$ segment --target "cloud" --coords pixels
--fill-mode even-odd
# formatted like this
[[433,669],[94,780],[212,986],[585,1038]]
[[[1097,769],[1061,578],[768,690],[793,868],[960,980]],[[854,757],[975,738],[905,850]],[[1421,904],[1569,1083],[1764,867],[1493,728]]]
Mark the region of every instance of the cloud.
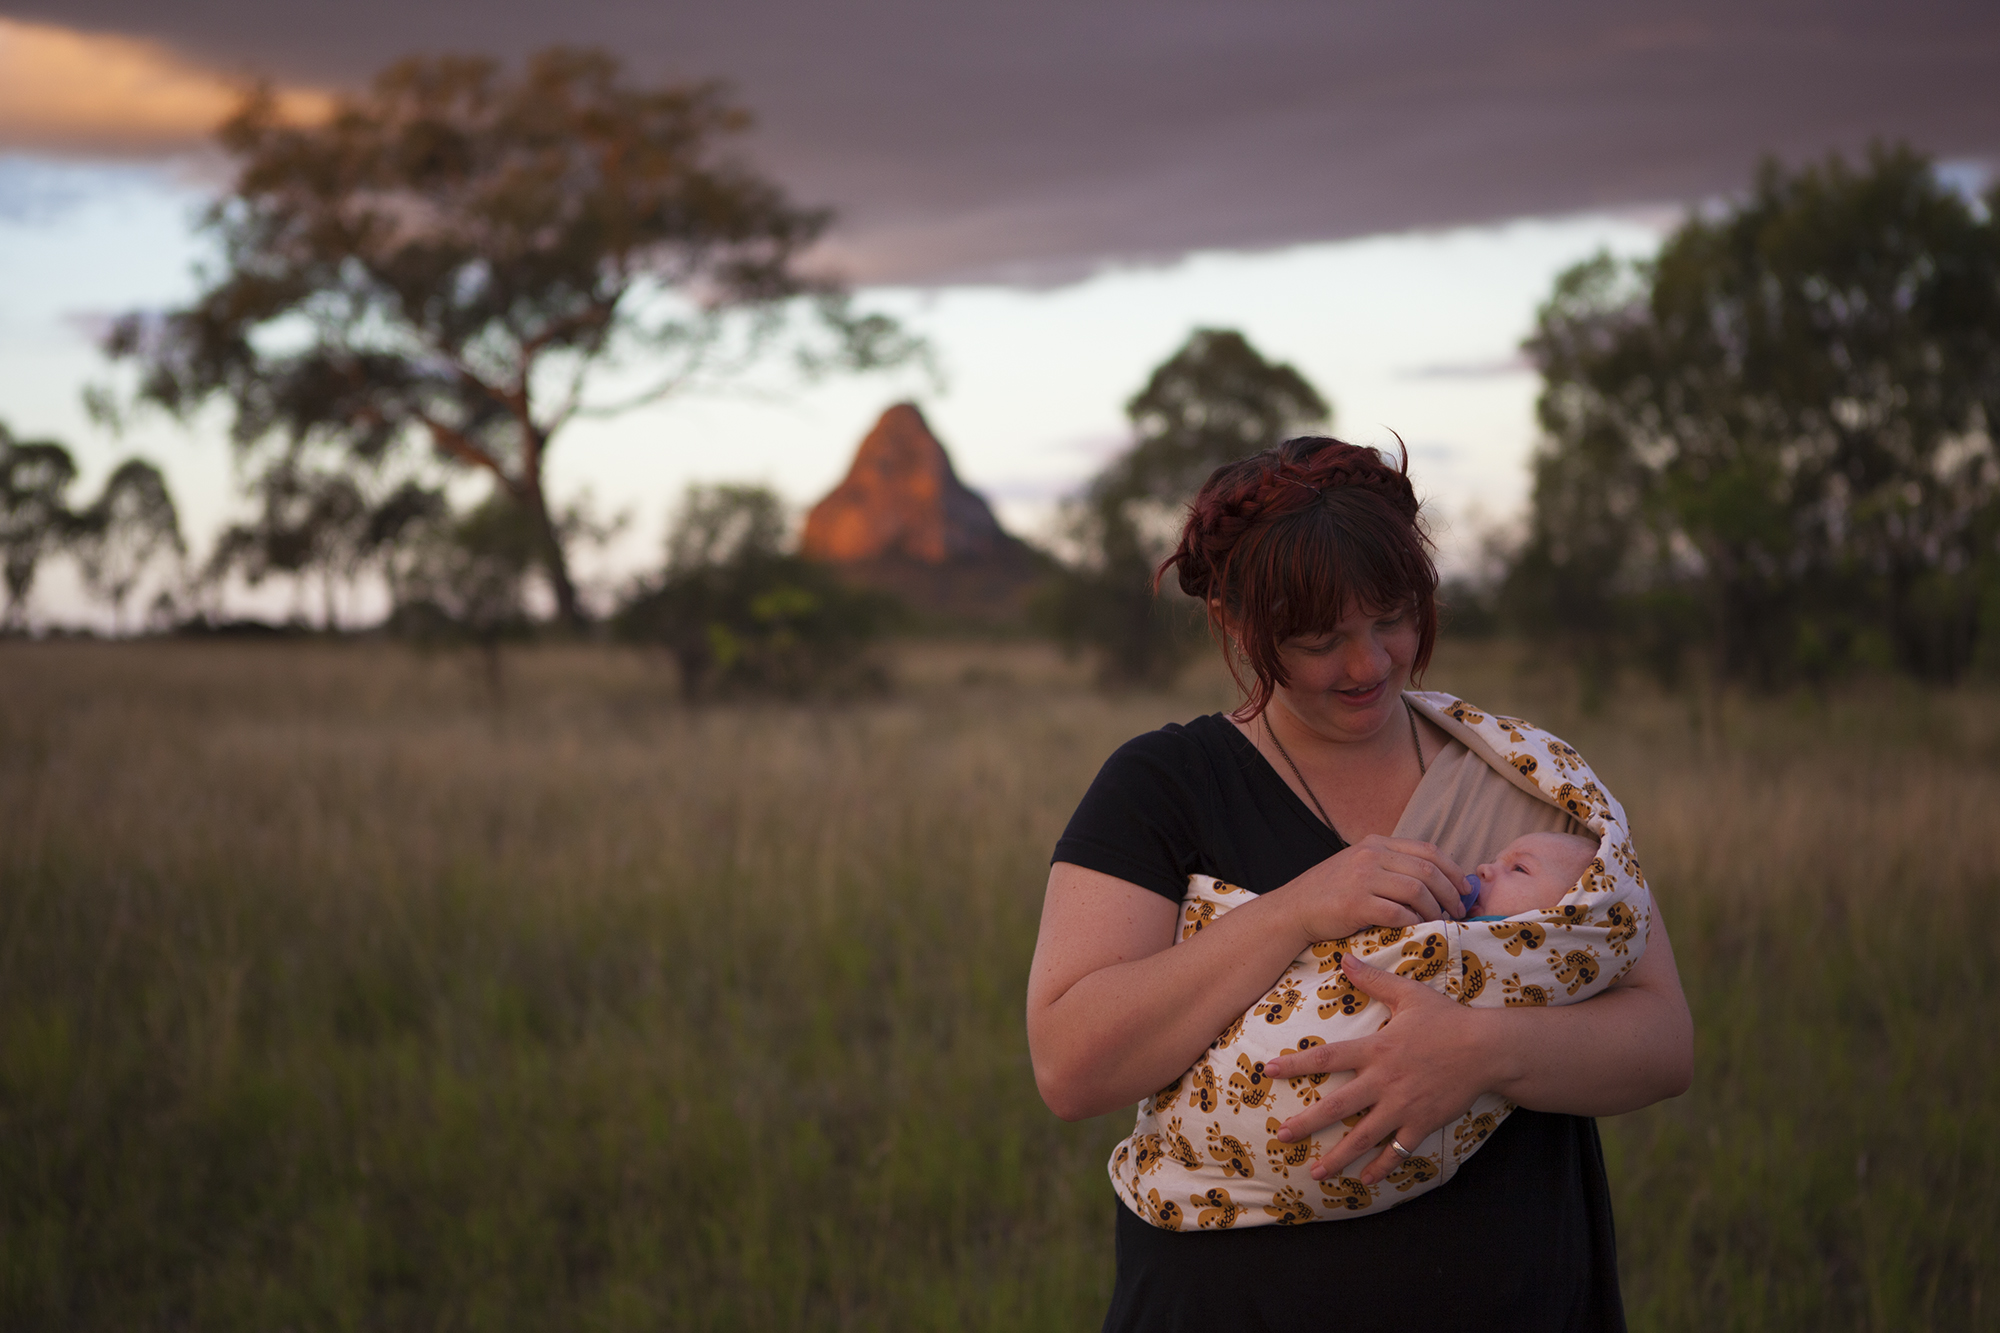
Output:
[[1469,361],[1433,363],[1399,372],[1401,378],[1443,380],[1483,379],[1505,376],[1534,373],[1534,366],[1524,353],[1517,351],[1506,355]]
[[[157,41],[79,32],[67,28],[0,18],[0,144],[17,149],[77,152],[143,153],[186,148],[210,134],[236,103],[244,85],[182,59]],[[295,91],[284,95],[294,115],[322,114],[329,101],[321,92]]]
[[1744,187],[1765,151],[1796,160],[1901,137],[1950,159],[2000,161],[2000,7],[1987,0],[1844,0],[1746,6],[1735,0],[1614,0],[1174,0],[844,0],[740,0],[710,5],[577,0],[562,6],[503,0],[345,0],[339,5],[274,5],[265,0],[6,0],[10,13],[112,35],[131,69],[260,70],[293,85],[355,87],[390,60],[414,51],[484,51],[509,59],[556,41],[613,49],[644,79],[725,77],[761,119],[748,149],[803,199],[841,210],[830,248],[854,278],[880,282],[1060,282],[1105,265],[1555,214],[1687,203]]

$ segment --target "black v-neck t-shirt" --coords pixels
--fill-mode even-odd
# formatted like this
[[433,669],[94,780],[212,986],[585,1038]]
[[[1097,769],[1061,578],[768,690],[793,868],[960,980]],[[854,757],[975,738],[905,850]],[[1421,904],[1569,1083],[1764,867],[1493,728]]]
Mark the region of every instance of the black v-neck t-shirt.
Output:
[[[1516,1110],[1448,1183],[1395,1209],[1354,1219],[1216,1232],[1171,1232],[1152,1227],[1116,1203],[1117,1278],[1106,1330],[1308,1330],[1337,1327],[1346,1333],[1450,1327],[1582,1333],[1624,1329],[1609,1192],[1595,1122],[1589,1118]],[[1112,875],[1179,902],[1188,874],[1205,874],[1260,894],[1279,887],[1344,847],[1223,714],[1137,736],[1110,756],[1058,841],[1053,859]]]

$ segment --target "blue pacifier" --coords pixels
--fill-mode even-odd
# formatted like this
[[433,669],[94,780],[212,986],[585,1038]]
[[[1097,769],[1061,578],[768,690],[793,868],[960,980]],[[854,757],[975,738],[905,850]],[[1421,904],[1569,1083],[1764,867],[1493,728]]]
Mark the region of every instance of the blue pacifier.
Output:
[[1483,890],[1481,880],[1477,874],[1467,874],[1466,881],[1470,888],[1470,892],[1461,894],[1461,907],[1468,914],[1476,904]]

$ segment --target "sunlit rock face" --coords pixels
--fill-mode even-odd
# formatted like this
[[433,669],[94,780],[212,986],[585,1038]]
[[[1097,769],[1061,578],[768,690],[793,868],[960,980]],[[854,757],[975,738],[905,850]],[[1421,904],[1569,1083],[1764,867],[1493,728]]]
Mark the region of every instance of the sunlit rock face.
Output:
[[1021,612],[1027,590],[1039,573],[1036,557],[1025,545],[1003,530],[984,499],[960,482],[945,451],[914,404],[890,406],[863,440],[845,479],[808,513],[799,549],[806,557],[838,565],[852,580],[896,594],[922,613],[956,619],[1013,619]]
[[960,482],[944,449],[915,405],[903,402],[887,409],[860,445],[846,479],[809,512],[802,539],[802,552],[810,558],[846,564],[898,555],[931,564],[992,554],[1013,541],[1001,528],[985,501]]

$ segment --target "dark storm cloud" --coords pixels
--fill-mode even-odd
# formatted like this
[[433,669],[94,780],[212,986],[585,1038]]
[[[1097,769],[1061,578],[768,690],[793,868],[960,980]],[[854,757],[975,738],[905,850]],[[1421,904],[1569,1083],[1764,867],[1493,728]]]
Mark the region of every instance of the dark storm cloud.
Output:
[[263,70],[284,80],[351,84],[408,51],[485,51],[512,57],[552,41],[608,46],[646,76],[726,77],[761,117],[752,153],[805,199],[841,208],[837,250],[852,273],[868,279],[1051,278],[1113,259],[1164,258],[1203,247],[1255,247],[1531,215],[1691,200],[1742,186],[1763,152],[1795,159],[1899,137],[1946,158],[2000,158],[2000,4],[1980,3],[1635,3],[1630,0],[1406,0],[1402,3],[990,0],[729,0],[701,5],[612,0],[510,5],[468,0],[347,0],[333,5],[234,0],[0,0],[0,10],[21,18],[154,38],[222,70]]

